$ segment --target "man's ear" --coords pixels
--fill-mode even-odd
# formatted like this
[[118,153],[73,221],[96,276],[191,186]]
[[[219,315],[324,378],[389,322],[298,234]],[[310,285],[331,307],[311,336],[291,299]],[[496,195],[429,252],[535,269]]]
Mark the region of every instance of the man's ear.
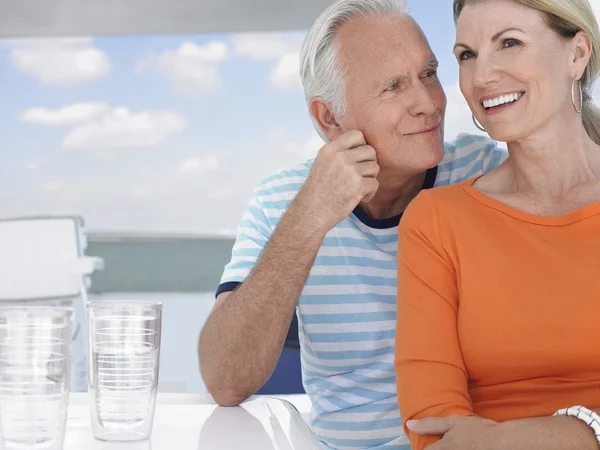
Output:
[[312,116],[317,122],[326,135],[328,136],[330,140],[334,140],[342,134],[341,128],[337,121],[329,103],[318,97],[313,97],[310,101],[309,109]]
[[593,48],[592,43],[586,32],[579,31],[573,39],[572,42],[573,46],[573,50],[571,63],[572,67],[572,78],[579,79],[582,77],[589,62],[591,57]]

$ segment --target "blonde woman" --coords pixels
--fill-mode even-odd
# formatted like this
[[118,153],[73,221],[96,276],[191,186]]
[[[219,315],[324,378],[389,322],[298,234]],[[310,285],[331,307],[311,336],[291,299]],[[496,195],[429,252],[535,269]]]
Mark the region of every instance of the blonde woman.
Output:
[[600,119],[591,97],[592,84],[599,71],[600,37],[597,22],[587,0],[454,0],[457,31],[455,53],[460,69],[460,87],[478,124],[494,139],[508,143],[509,157],[497,170],[456,185],[421,192],[407,209],[399,228],[398,319],[395,362],[400,411],[414,450],[523,449],[599,449],[600,436],[600,313]]

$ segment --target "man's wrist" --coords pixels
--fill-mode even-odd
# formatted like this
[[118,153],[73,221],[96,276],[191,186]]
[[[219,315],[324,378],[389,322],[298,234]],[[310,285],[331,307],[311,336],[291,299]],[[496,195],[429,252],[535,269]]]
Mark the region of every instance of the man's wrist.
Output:
[[314,238],[322,240],[331,229],[331,220],[326,216],[327,212],[323,211],[301,190],[292,202],[284,215],[298,228],[299,233],[304,235],[308,238]]
[[325,223],[319,219],[318,215],[313,213],[302,200],[299,201],[294,200],[290,205],[282,217],[278,228],[285,228],[297,238],[300,242],[304,242],[308,245],[312,244],[320,246],[325,236],[331,228]]

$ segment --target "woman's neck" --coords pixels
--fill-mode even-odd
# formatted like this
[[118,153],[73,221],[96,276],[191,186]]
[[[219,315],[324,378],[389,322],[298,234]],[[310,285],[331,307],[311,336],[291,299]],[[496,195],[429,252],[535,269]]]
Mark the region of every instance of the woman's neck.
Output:
[[513,186],[504,186],[510,191],[537,198],[557,198],[570,193],[579,188],[600,182],[600,147],[589,138],[578,117],[573,120],[550,124],[532,136],[521,141],[507,143],[510,157],[506,163],[506,170],[512,175],[505,180]]

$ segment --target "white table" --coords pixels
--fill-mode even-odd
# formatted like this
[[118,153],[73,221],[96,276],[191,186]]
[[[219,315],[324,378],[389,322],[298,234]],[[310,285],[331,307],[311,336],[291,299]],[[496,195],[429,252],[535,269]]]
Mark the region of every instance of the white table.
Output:
[[87,393],[71,393],[64,450],[252,450],[322,450],[322,448],[299,413],[290,402],[279,398],[263,397],[253,397],[238,407],[219,407],[209,394],[158,394],[152,437],[146,441],[122,443],[104,442],[93,438],[90,419],[89,398]]

